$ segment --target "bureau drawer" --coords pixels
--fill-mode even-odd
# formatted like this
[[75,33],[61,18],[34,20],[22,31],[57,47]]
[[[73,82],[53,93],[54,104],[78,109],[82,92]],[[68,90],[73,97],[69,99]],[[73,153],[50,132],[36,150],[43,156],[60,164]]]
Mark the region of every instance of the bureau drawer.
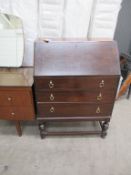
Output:
[[0,119],[11,120],[33,120],[34,118],[34,112],[32,108],[28,107],[0,107]]
[[32,105],[31,91],[29,90],[19,90],[18,88],[16,89],[12,89],[12,91],[10,87],[10,90],[0,90],[0,106],[28,106]]
[[105,104],[101,105],[95,104],[77,103],[62,103],[64,104],[56,103],[47,103],[43,104],[37,104],[37,108],[38,116],[41,117],[66,117],[87,116],[110,116],[112,112],[113,105],[111,104]]
[[37,91],[36,94],[36,99],[38,103],[45,102],[80,102],[97,103],[112,103],[114,101],[115,95],[115,91],[111,90],[113,91],[103,91],[105,92],[98,91],[92,92],[94,91],[58,91],[60,92],[56,91],[52,92],[46,91]]
[[98,90],[98,88],[101,89],[111,90],[112,89],[116,89],[119,79],[119,77],[115,76],[94,76],[84,77],[80,77],[76,76],[78,77],[35,77],[35,88],[38,89],[55,90],[69,90],[73,89],[90,90]]

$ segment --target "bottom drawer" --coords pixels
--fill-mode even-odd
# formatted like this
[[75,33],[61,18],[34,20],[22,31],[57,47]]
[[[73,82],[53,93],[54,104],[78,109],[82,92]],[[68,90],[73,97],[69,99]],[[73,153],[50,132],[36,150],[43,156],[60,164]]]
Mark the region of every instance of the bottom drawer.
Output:
[[34,113],[31,107],[30,106],[28,107],[0,107],[0,119],[11,120],[33,120],[34,118]]
[[44,103],[42,104],[38,104],[37,108],[38,116],[41,117],[65,117],[86,116],[110,116],[112,113],[113,104],[100,104],[102,105],[95,104],[77,103],[78,104],[70,103],[62,103],[64,104],[56,103]]

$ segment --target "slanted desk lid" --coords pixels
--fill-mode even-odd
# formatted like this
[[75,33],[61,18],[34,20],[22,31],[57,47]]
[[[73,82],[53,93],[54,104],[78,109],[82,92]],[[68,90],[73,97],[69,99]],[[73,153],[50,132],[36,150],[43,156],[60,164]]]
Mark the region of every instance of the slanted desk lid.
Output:
[[119,55],[118,52],[117,45],[115,41],[53,41],[45,42],[47,41],[38,40],[35,44],[35,76],[77,76],[98,75],[119,75],[120,73]]

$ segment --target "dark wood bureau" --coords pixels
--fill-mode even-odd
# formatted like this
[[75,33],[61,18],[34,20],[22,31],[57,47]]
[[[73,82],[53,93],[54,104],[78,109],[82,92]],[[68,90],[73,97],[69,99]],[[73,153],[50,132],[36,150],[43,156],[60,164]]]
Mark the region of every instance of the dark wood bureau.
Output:
[[[119,57],[116,43],[113,41],[103,41],[99,42],[93,41],[48,41],[40,40],[35,43],[35,69],[34,86],[36,102],[37,114],[37,119],[39,123],[40,134],[42,139],[45,135],[64,134],[97,134],[95,133],[101,134],[102,137],[106,136],[108,127],[114,104],[120,74]],[[46,122],[51,121],[75,121],[84,121],[96,121],[100,122],[101,129],[99,132],[93,131],[87,132],[83,131],[79,132],[49,132],[45,130],[45,126]]]

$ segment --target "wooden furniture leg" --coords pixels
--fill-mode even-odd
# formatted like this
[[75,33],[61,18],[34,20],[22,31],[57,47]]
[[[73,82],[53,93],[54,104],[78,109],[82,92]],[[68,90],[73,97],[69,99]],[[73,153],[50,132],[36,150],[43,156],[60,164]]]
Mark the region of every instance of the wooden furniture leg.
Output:
[[101,129],[102,129],[101,133],[101,137],[104,138],[106,137],[108,128],[109,128],[109,120],[105,120],[107,121],[100,122]]
[[16,129],[18,136],[22,136],[22,132],[21,128],[20,121],[15,121],[16,127]]
[[39,128],[41,139],[44,139],[45,138],[47,134],[46,129],[46,125],[44,121],[43,123],[39,123]]
[[46,127],[47,123],[48,122],[43,121],[42,123],[42,120],[39,124],[39,128],[40,134],[41,139],[43,139],[47,136],[59,136],[70,135],[74,136],[72,135],[94,135],[98,134],[101,135],[102,138],[105,138],[107,134],[107,129],[108,131],[110,119],[107,119],[103,121],[98,121],[100,124],[101,128],[100,130],[92,131],[48,131]]
[[122,94],[123,96],[124,91],[125,93],[127,89],[130,85],[131,83],[131,74],[129,74],[121,87],[117,97],[117,100]]

